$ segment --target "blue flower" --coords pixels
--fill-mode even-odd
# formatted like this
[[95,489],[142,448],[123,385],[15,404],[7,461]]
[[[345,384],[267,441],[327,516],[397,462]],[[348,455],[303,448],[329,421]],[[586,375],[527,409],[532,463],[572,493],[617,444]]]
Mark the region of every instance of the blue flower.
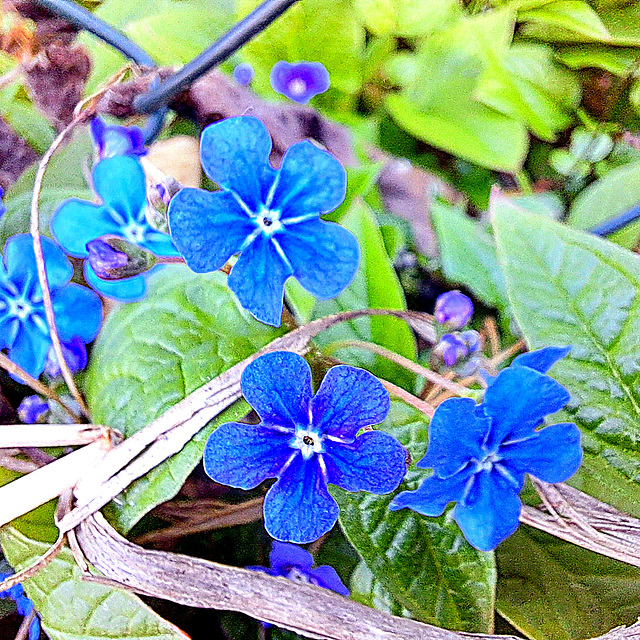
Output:
[[469,321],[473,314],[474,308],[473,303],[469,297],[457,290],[453,290],[442,294],[436,299],[434,315],[438,323],[445,324],[451,329],[455,330],[463,328]]
[[564,481],[576,472],[582,461],[579,430],[573,423],[562,423],[538,429],[546,415],[553,414],[566,405],[570,396],[564,387],[548,376],[527,367],[517,366],[504,369],[487,390],[482,404],[478,405],[471,398],[452,398],[439,405],[431,421],[428,450],[424,458],[416,465],[420,468],[433,468],[433,475],[425,479],[416,491],[405,491],[396,496],[390,506],[393,511],[407,507],[427,516],[440,516],[449,502],[457,502],[452,515],[467,539],[473,546],[482,551],[490,551],[518,528],[521,504],[518,494],[523,485],[526,472],[544,481],[554,483]]
[[318,62],[309,62],[303,61],[295,63],[289,63],[285,61],[279,61],[273,67],[270,74],[270,82],[272,87],[276,92],[284,95],[293,101],[303,105],[316,95],[323,93],[330,87],[330,76],[324,65]]
[[270,568],[258,566],[252,566],[247,568],[274,576],[280,576],[296,582],[308,583],[348,596],[350,592],[343,583],[333,567],[326,565],[313,568],[314,560],[310,553],[296,545],[274,541],[269,558],[270,562]]
[[6,207],[3,205],[2,198],[4,194],[2,187],[0,187],[0,219],[6,212]]
[[387,416],[390,405],[388,393],[378,379],[365,370],[343,365],[330,368],[316,395],[312,393],[310,367],[302,357],[289,352],[273,352],[260,357],[246,367],[241,382],[244,396],[261,418],[260,424],[225,423],[212,433],[206,445],[204,456],[205,471],[216,482],[243,489],[252,489],[268,478],[279,478],[266,494],[264,505],[265,528],[277,540],[304,543],[314,541],[332,528],[338,518],[339,507],[326,488],[329,482],[349,491],[366,491],[378,494],[390,493],[399,485],[405,473],[406,452],[397,440],[385,432],[369,430],[357,436],[360,430],[383,421]]
[[[37,377],[43,372],[51,344],[51,340],[38,278],[36,262],[31,235],[26,234],[10,237],[5,246],[4,253],[4,266],[0,265],[0,349],[7,349],[9,358],[31,375]],[[89,343],[97,336],[102,322],[102,307],[100,299],[92,290],[70,282],[73,272],[73,267],[60,248],[47,238],[42,238],[45,263],[59,335],[63,343],[71,343],[76,337],[84,343]]]
[[44,422],[50,407],[48,401],[37,395],[30,395],[23,399],[17,409],[18,416],[22,423],[27,424],[35,424],[40,422]]
[[[15,603],[18,614],[27,617],[34,611],[34,603],[26,596],[22,584],[17,584],[7,590],[0,593],[0,598],[11,598]],[[38,616],[35,615],[29,627],[29,640],[37,640],[40,636],[40,624]],[[0,582],[14,574],[12,573],[0,572]]]
[[234,78],[239,85],[245,86],[249,85],[253,79],[254,75],[254,69],[250,64],[246,63],[240,63],[234,68],[233,75]]
[[[80,199],[69,199],[62,203],[53,215],[50,226],[54,236],[67,253],[75,257],[84,258],[88,256],[87,242],[105,235],[116,235],[159,256],[178,256],[169,236],[154,229],[147,221],[145,213],[147,207],[145,175],[140,162],[135,158],[127,156],[118,156],[98,162],[93,171],[93,186],[103,203],[99,205]],[[99,278],[87,260],[84,261],[84,274],[87,282],[103,295],[121,301],[132,301],[142,299],[146,292],[145,276],[139,275],[116,281],[106,281]]]
[[116,125],[107,125],[103,119],[99,117],[95,117],[90,123],[90,132],[97,149],[99,161],[100,160],[116,156],[143,156],[147,154],[147,150],[145,147],[145,139],[143,131],[138,126],[127,127]]
[[345,199],[346,173],[335,157],[306,141],[295,144],[285,153],[280,170],[276,171],[268,164],[272,143],[266,127],[255,117],[242,116],[223,120],[206,128],[202,134],[201,155],[205,172],[223,189],[214,193],[192,188],[183,189],[170,201],[168,219],[173,241],[191,269],[199,273],[221,269],[233,254],[242,253],[229,275],[228,284],[242,305],[260,321],[276,326],[280,326],[285,282],[292,274],[308,292],[321,299],[336,297],[353,279],[359,265],[359,249],[357,241],[351,233],[337,224],[322,221],[319,216],[336,208]]

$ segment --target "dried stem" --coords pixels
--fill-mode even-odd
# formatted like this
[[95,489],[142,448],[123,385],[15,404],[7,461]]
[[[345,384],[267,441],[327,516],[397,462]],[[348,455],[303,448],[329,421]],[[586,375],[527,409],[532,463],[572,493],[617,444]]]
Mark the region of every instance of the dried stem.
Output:
[[435,409],[429,404],[398,386],[386,380],[380,379],[380,381],[391,394],[407,403],[431,418],[434,415]]
[[357,348],[369,351],[379,356],[383,357],[408,370],[422,377],[436,385],[451,391],[458,395],[466,396],[470,390],[437,373],[420,365],[405,357],[377,344],[356,340],[345,340],[331,345],[330,352],[332,353],[340,349],[347,348]]
[[10,450],[0,452],[0,466],[8,470],[22,474],[29,473],[38,469],[39,465],[29,460],[20,459],[13,457],[20,454],[20,449],[12,449]]
[[108,426],[80,424],[75,425],[63,424],[42,424],[22,425],[5,425],[0,430],[0,449],[19,447],[48,447],[86,445],[103,438],[111,439],[112,433]]
[[67,413],[78,423],[82,422],[81,416],[60,397],[58,393],[31,376],[19,366],[11,361],[6,355],[0,352],[0,367],[12,374],[22,379],[23,382],[38,393],[60,404]]
[[31,205],[31,233],[34,243],[34,250],[37,264],[39,281],[42,289],[44,307],[53,347],[64,379],[72,395],[85,415],[89,415],[85,402],[77,387],[72,373],[65,359],[55,321],[55,316],[44,258],[40,229],[39,199],[46,170],[52,156],[73,130],[77,126],[86,119],[87,114],[81,112],[76,115],[68,126],[58,135],[39,163],[35,179]]
[[29,615],[24,618],[16,635],[14,640],[25,640],[28,636],[30,626],[34,619],[36,615],[35,610],[32,610]]

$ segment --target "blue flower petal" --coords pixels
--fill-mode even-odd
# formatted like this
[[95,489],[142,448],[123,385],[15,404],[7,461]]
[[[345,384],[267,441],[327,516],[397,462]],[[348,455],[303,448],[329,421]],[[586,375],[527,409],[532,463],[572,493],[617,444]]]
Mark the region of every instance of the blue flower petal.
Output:
[[286,226],[286,231],[274,236],[293,268],[293,274],[303,287],[318,299],[330,299],[341,293],[354,279],[360,262],[360,251],[358,241],[351,232],[337,224],[316,219]]
[[247,401],[266,424],[281,426],[289,430],[290,439],[298,427],[308,426],[310,421],[309,406],[312,397],[311,370],[305,359],[295,353],[279,351],[265,354],[250,363],[244,370],[241,380],[242,391]]
[[328,435],[345,440],[352,441],[360,429],[383,422],[389,413],[390,406],[389,393],[378,379],[366,370],[344,365],[339,365],[331,368],[325,376],[316,395],[311,402],[312,423],[319,433]]
[[348,589],[344,584],[333,567],[327,565],[323,565],[314,569],[307,570],[307,572],[311,579],[319,586],[345,596],[351,595]]
[[114,220],[106,207],[102,205],[96,205],[89,202],[77,199],[68,199],[62,203],[54,213],[50,223],[51,232],[59,244],[64,248],[66,252],[75,257],[86,257],[88,253],[86,246],[88,242],[104,235],[121,235],[121,226]]
[[[9,238],[4,249],[4,260],[8,278],[30,297],[34,296],[41,301],[41,293],[39,285],[33,240],[31,234],[20,234]],[[48,280],[51,290],[65,285],[71,278],[73,274],[73,267],[61,249],[50,238],[42,237],[42,246]]]
[[274,541],[271,553],[269,557],[271,568],[276,571],[278,575],[284,575],[293,565],[305,571],[311,568],[314,563],[314,559],[310,553],[304,549],[292,544]]
[[307,140],[291,145],[284,155],[271,201],[266,203],[267,207],[281,212],[281,221],[311,214],[328,213],[338,207],[345,198],[347,178],[345,170],[337,159],[330,153],[320,149]]
[[486,391],[481,407],[492,422],[492,428],[486,444],[488,450],[492,450],[505,440],[519,439],[530,435],[546,416],[556,412],[566,405],[570,398],[569,392],[560,384],[548,376],[525,367],[516,367],[503,370]]
[[93,185],[96,192],[101,198],[115,220],[124,226],[133,221],[143,222],[145,218],[146,198],[146,182],[144,170],[138,159],[130,156],[116,156],[100,161],[93,170]]
[[39,640],[40,636],[40,622],[37,616],[35,616],[31,623],[29,627],[29,640]]
[[[122,302],[134,302],[143,299],[146,293],[147,287],[144,275],[138,275],[133,277],[115,281],[109,281],[99,278],[95,273],[88,261],[85,261],[83,270],[86,281],[93,288],[105,297]],[[151,273],[159,267],[155,267],[148,273]]]
[[208,126],[203,132],[201,138],[201,161],[207,176],[221,187],[234,192],[252,212],[257,212],[264,202],[275,177],[275,171],[268,165],[272,146],[271,138],[264,124],[254,116],[240,116],[225,119]]
[[327,470],[328,482],[349,491],[366,491],[377,494],[386,494],[396,489],[402,481],[406,471],[406,462],[407,452],[397,439],[386,433],[378,431],[370,431],[358,436],[352,444],[337,443],[329,439],[324,440],[323,445],[325,453],[322,457]]
[[30,317],[20,324],[20,328],[8,354],[10,359],[33,377],[38,378],[44,370],[49,348],[51,344],[50,336],[45,334],[36,326]]
[[276,477],[294,452],[289,446],[291,435],[260,425],[251,425],[231,422],[223,424],[214,431],[207,441],[205,448],[203,462],[206,473],[216,482],[241,489],[252,489],[268,478]]
[[267,492],[264,503],[265,528],[270,535],[277,540],[302,544],[314,541],[330,530],[338,519],[339,507],[328,491],[326,482],[315,458],[305,461],[301,455],[296,455],[277,481]]
[[409,508],[423,515],[433,517],[441,515],[446,507],[451,502],[458,501],[464,493],[467,484],[471,475],[471,470],[465,470],[445,480],[433,475],[425,479],[415,491],[404,491],[395,496],[388,508],[393,511],[405,508]]
[[583,454],[580,442],[581,437],[580,430],[572,423],[560,423],[541,429],[531,438],[510,444],[505,444],[500,448],[499,453],[505,459],[504,463],[508,468],[512,468],[521,472],[527,472],[543,481],[552,483],[563,482],[573,475],[578,469],[582,461]]
[[448,477],[460,470],[472,458],[481,459],[485,457],[482,447],[486,436],[490,429],[490,423],[488,419],[478,415],[476,409],[478,405],[470,398],[451,398],[441,403],[436,410],[429,426],[429,445],[426,455],[416,465],[420,468],[434,468],[436,474],[441,477]]
[[521,502],[515,489],[496,469],[489,472],[482,472],[475,475],[473,484],[463,503],[459,501],[453,511],[453,516],[469,543],[480,551],[491,551],[503,540],[515,532],[519,524],[519,517],[521,509]]
[[139,243],[139,246],[149,251],[157,256],[176,256],[181,255],[173,243],[170,235],[149,228],[145,233],[144,240]]
[[20,325],[18,318],[12,315],[4,315],[0,314],[0,349],[10,348],[13,344],[17,335]]
[[221,268],[231,256],[238,252],[246,239],[257,227],[230,192],[220,191],[212,193],[200,189],[186,188],[178,192],[171,200],[168,211],[168,220],[174,243],[191,270],[198,273],[210,272]]
[[102,304],[99,296],[88,288],[72,283],[52,293],[52,299],[56,320],[56,324],[62,342],[71,342],[74,337],[78,337],[85,343],[91,342],[98,334],[102,323]]
[[281,323],[285,282],[292,273],[290,265],[281,257],[273,243],[264,234],[260,234],[243,250],[228,279],[228,286],[236,295],[241,305],[256,317],[260,322],[279,327]]
[[553,366],[557,362],[568,354],[572,348],[571,346],[562,347],[554,346],[550,346],[540,349],[521,354],[514,359],[510,366],[521,366],[530,368],[542,373],[547,373]]

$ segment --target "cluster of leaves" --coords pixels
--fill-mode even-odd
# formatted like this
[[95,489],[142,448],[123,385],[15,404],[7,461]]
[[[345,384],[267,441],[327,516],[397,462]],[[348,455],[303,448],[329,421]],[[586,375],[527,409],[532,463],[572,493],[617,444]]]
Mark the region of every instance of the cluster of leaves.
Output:
[[[486,209],[492,183],[521,186],[525,196],[494,199],[488,219],[470,218],[463,207],[436,201],[430,214],[438,242],[438,258],[418,254],[411,230],[386,214],[374,182],[380,167],[367,164],[350,172],[347,202],[331,216],[355,234],[362,249],[361,267],[352,285],[333,301],[314,301],[293,282],[287,286],[287,301],[301,323],[345,309],[373,307],[405,309],[405,293],[416,293],[393,269],[398,256],[412,256],[448,286],[462,285],[488,308],[497,309],[506,342],[519,329],[531,348],[555,344],[574,345],[570,355],[552,373],[573,394],[566,418],[577,422],[583,434],[586,462],[570,484],[640,518],[638,419],[640,266],[632,251],[640,238],[640,222],[616,234],[607,243],[583,231],[640,201],[640,156],[632,132],[640,126],[640,80],[635,78],[640,50],[640,8],[636,2],[569,0],[506,0],[463,2],[456,0],[303,0],[247,46],[226,68],[243,59],[255,68],[254,90],[263,97],[275,99],[268,73],[278,60],[322,62],[331,75],[331,89],[313,102],[325,115],[351,126],[359,151],[375,143],[442,175],[464,192],[476,211]],[[409,511],[389,512],[392,497],[331,490],[341,507],[340,528],[320,552],[321,561],[335,565],[357,600],[375,607],[453,629],[491,632],[496,612],[533,640],[590,637],[635,620],[640,613],[639,571],[524,528],[492,553],[480,553],[467,544],[449,514],[427,519]],[[130,435],[205,382],[281,334],[240,312],[220,273],[196,276],[185,268],[171,267],[155,275],[146,300],[117,308],[110,315],[93,350],[84,388],[94,420]],[[112,588],[82,582],[70,556],[63,555],[25,585],[51,638],[185,637],[137,599]],[[258,0],[102,1],[94,11],[147,49],[161,65],[185,63],[256,5]],[[155,526],[149,511],[176,495],[199,462],[207,436],[219,423],[243,416],[248,406],[239,401],[193,440],[184,450],[132,485],[110,508],[109,517],[122,533]],[[418,347],[410,330],[398,319],[376,317],[334,327],[317,339],[320,348],[412,391],[415,377],[391,362],[345,345],[354,339],[374,342],[415,361]],[[87,136],[80,134],[50,164],[41,201],[43,232],[56,205],[67,196],[90,197],[83,174],[83,161],[91,151]],[[19,80],[0,90],[0,115],[39,152],[48,147],[54,131],[32,105],[26,84]],[[54,536],[50,506],[2,533],[3,551],[16,570],[28,565]],[[198,540],[209,552],[230,563],[257,564],[266,539],[250,524],[237,536],[216,532]],[[398,437],[417,461],[426,451],[429,430],[423,415],[397,401],[382,429]],[[26,231],[33,174],[27,171],[6,195],[7,213],[0,221],[0,246],[12,235]],[[88,34],[80,36],[94,63],[86,92],[94,91],[121,67],[124,59]],[[399,491],[416,488],[421,475],[412,467]],[[16,58],[1,56],[0,72],[10,71]],[[229,637],[242,637],[234,623],[224,623]],[[185,127],[177,121],[166,135]]]

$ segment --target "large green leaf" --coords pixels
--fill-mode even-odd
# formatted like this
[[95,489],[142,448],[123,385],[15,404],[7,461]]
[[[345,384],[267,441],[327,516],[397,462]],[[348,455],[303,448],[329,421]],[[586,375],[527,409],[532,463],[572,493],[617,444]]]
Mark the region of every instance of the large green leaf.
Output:
[[[245,46],[242,51],[243,58],[253,65],[256,72],[254,86],[274,96],[269,83],[269,73],[275,63],[284,60],[292,63],[305,60],[323,63],[329,73],[331,80],[330,94],[336,90],[348,94],[355,94],[361,86],[365,38],[364,26],[354,19],[352,0],[333,0],[329,4],[324,0],[304,0],[291,8],[273,24]],[[237,0],[238,17],[243,17],[260,4],[260,0]]]
[[[40,228],[43,233],[49,233],[49,221],[53,212],[64,199],[71,197],[92,198],[92,194],[86,182],[84,171],[93,149],[90,137],[86,131],[79,130],[75,134],[70,142],[54,155],[48,166],[43,182],[40,200]],[[32,167],[24,173],[6,193],[4,199],[7,211],[0,219],[0,249],[11,235],[29,232],[31,200],[35,177],[36,168]]]
[[[395,309],[406,309],[404,294],[385,249],[384,243],[373,212],[361,199],[357,199],[349,212],[341,218],[341,224],[357,236],[361,250],[361,264],[354,281],[342,294],[331,300],[317,301],[313,309],[312,317],[317,318],[347,310],[366,308]],[[410,359],[416,358],[416,346],[413,334],[405,322],[396,318],[379,316],[340,323],[319,335],[316,342],[325,347],[347,340],[357,340],[373,342]],[[365,367],[381,377],[411,389],[414,376],[391,362],[360,349],[341,348],[333,352],[337,357],[353,365]]]
[[496,550],[498,569],[497,610],[518,629],[534,640],[574,640],[578,638],[591,638],[605,634],[615,627],[634,623],[640,615],[640,569],[591,552],[529,527],[522,526],[515,534],[503,542]]
[[[134,3],[127,0],[104,0],[95,12],[96,16],[122,31],[135,42],[143,47],[159,65],[169,65],[184,64],[200,53],[232,25],[232,10],[228,0],[138,0]],[[126,59],[109,45],[88,33],[83,33],[80,38],[92,57],[92,72],[86,88],[87,93],[92,93],[126,63]]]
[[483,302],[489,306],[504,309],[507,304],[506,290],[501,269],[497,261],[495,243],[491,235],[482,225],[465,214],[460,208],[440,202],[434,202],[431,211],[431,218],[438,236],[440,258],[444,274],[448,279],[466,286]]
[[[605,174],[604,176],[581,191],[572,204],[568,220],[569,224],[581,229],[588,229],[635,206],[640,200],[640,162],[633,162],[613,169]],[[609,239],[627,248],[633,248],[640,235],[640,222],[636,222],[610,236]]]
[[[42,620],[42,626],[51,640],[124,640],[129,638],[139,640],[188,640],[188,636],[154,612],[136,596],[129,592],[82,580],[81,571],[76,563],[70,550],[64,549],[52,562],[23,583],[28,596],[32,599]],[[2,548],[11,565],[18,571],[28,566],[49,549],[49,545],[31,540],[12,528],[4,528],[0,534]]]
[[[493,625],[494,590],[496,577],[493,553],[483,553],[472,548],[466,541],[449,513],[437,518],[427,518],[407,509],[395,512],[389,511],[388,506],[396,493],[378,496],[362,492],[352,494],[331,486],[331,491],[341,507],[340,523],[348,539],[362,557],[373,577],[370,604],[386,603],[381,608],[444,627],[468,631],[491,632]],[[426,417],[403,403],[393,402],[389,418],[378,428],[394,435],[406,446],[415,462],[426,452],[428,442]],[[425,474],[412,465],[400,489],[414,489]]]
[[518,19],[525,22],[532,22],[543,27],[559,27],[570,32],[595,40],[610,41],[610,35],[597,12],[586,2],[582,0],[557,0],[543,5],[519,12]]
[[537,348],[548,345],[573,345],[571,353],[553,368],[553,375],[571,391],[570,412],[583,431],[584,466],[571,482],[600,499],[640,516],[640,339],[640,259],[630,252],[612,243],[518,208],[501,195],[493,200],[492,209],[499,259],[504,271],[508,295],[514,315],[530,347]]
[[[94,421],[111,427],[129,437],[190,393],[280,335],[283,331],[261,324],[239,307],[226,285],[223,273],[195,274],[185,267],[172,267],[164,269],[151,278],[150,292],[142,302],[122,305],[109,315],[94,348],[86,382],[87,397]],[[180,453],[166,461],[129,487],[120,501],[114,502],[113,515],[120,530],[127,531],[150,509],[174,496],[201,458],[206,439],[218,423],[239,418],[248,411],[245,402],[238,402],[195,436]]]

